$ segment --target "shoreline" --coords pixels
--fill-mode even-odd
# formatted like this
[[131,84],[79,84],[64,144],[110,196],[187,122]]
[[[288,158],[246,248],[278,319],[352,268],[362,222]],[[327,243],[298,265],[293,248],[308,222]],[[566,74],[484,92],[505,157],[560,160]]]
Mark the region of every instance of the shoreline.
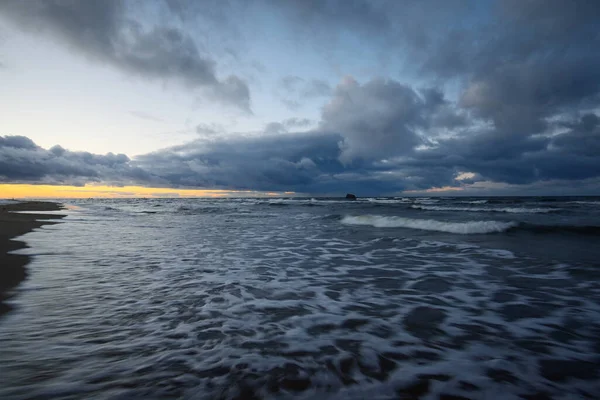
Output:
[[[28,273],[26,267],[32,257],[27,255],[17,254],[8,254],[12,251],[29,247],[25,242],[14,239],[44,225],[58,223],[50,221],[40,221],[40,219],[61,219],[66,215],[44,214],[45,211],[58,211],[64,208],[61,204],[52,202],[34,201],[25,201],[11,204],[0,204],[0,318],[13,308],[6,301],[14,295],[13,291],[21,282],[27,278]],[[17,213],[20,211],[26,211],[29,213]]]

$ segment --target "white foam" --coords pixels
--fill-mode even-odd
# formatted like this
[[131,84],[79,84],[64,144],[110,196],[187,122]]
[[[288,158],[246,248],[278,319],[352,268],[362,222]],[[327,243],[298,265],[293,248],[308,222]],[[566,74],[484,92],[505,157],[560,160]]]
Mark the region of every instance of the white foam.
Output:
[[474,234],[483,233],[502,232],[518,225],[514,222],[484,221],[452,222],[447,222],[428,219],[417,219],[389,216],[366,215],[360,216],[346,216],[340,221],[344,224],[351,225],[366,225],[381,228],[406,228],[462,234]]
[[515,213],[546,213],[562,211],[560,209],[548,208],[536,208],[514,207],[491,208],[473,207],[434,206],[412,205],[411,208],[424,210],[431,211],[453,211],[476,212],[492,212]]
[[439,202],[440,201],[439,199],[427,198],[418,198],[414,199],[415,204],[416,203],[425,204],[434,204]]
[[600,205],[600,201],[571,201],[567,203],[574,204],[591,205]]
[[[554,382],[542,377],[539,361],[550,358],[596,362],[593,356],[597,337],[593,324],[571,325],[568,319],[585,322],[599,320],[598,282],[573,275],[570,267],[484,247],[489,241],[465,240],[464,236],[445,241],[436,235],[394,235],[397,231],[373,228],[375,235],[349,231],[345,224],[329,230],[338,219],[321,220],[326,211],[302,209],[295,220],[296,210],[277,208],[252,212],[279,217],[278,223],[233,218],[233,214],[196,213],[183,217],[171,213],[161,214],[160,229],[138,221],[135,213],[119,213],[108,220],[99,206],[81,212],[80,219],[53,226],[52,236],[40,230],[28,233],[31,274],[10,325],[0,323],[0,340],[15,350],[8,354],[0,353],[0,376],[27,374],[43,356],[48,372],[65,367],[60,377],[49,374],[26,387],[9,380],[0,389],[0,398],[54,396],[85,397],[92,389],[101,397],[110,397],[116,384],[127,383],[118,393],[125,398],[150,393],[160,397],[175,392],[186,398],[239,398],[238,382],[262,397],[332,398],[336,399],[395,398],[421,379],[430,391],[421,397],[431,400],[449,394],[470,398],[511,399],[540,390],[555,398],[579,398],[584,391],[597,393],[598,380],[570,379]],[[463,229],[496,221],[457,224],[425,217],[417,219],[365,215],[354,219],[387,221],[389,225]],[[407,316],[421,306],[437,309],[445,319],[426,331],[406,326]],[[302,392],[290,391],[281,382],[287,378],[309,380],[310,386]],[[155,379],[182,365],[188,372],[175,379]],[[511,316],[518,304],[529,305],[536,313]],[[488,372],[507,371],[509,382],[493,380]],[[573,338],[566,343],[553,336],[557,328]],[[184,204],[191,208],[195,201],[175,201],[173,207]],[[448,375],[444,383],[425,375]],[[470,393],[462,380],[480,388]],[[496,276],[489,267],[502,269],[503,277]],[[86,363],[72,363],[73,357],[87,359]],[[103,299],[104,307],[94,307],[98,298]],[[60,336],[62,348],[51,345]],[[282,390],[273,395],[271,384]],[[23,334],[43,330],[45,335]],[[560,286],[546,279],[562,280]],[[509,294],[504,301],[496,295]]]
[[366,201],[377,204],[397,204],[406,203],[410,202],[410,200],[400,199],[391,199],[371,198],[365,198]]
[[277,198],[273,199],[268,199],[264,200],[260,199],[258,200],[254,200],[248,203],[255,205],[311,205],[322,204],[343,203],[347,203],[347,200],[343,199],[335,200],[337,199],[320,199],[312,198],[308,199],[286,198]]
[[489,201],[487,200],[476,200],[472,201],[467,201],[461,203],[472,204],[485,204]]

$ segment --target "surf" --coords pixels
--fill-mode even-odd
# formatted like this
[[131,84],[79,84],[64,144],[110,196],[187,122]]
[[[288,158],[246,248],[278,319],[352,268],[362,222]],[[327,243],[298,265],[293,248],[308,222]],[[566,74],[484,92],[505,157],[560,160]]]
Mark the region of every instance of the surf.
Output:
[[404,228],[462,234],[480,234],[504,232],[517,226],[518,222],[482,221],[450,222],[428,219],[419,219],[391,216],[365,215],[358,216],[345,216],[340,222],[347,225],[355,225],[372,226],[378,228]]

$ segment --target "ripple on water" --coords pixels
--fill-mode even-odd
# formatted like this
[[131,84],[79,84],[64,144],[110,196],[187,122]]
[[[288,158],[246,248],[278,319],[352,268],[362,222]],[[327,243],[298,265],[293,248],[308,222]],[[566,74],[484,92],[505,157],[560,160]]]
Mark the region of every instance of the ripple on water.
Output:
[[[74,221],[53,227],[51,236],[37,231],[26,237],[39,254],[31,265],[31,277],[17,298],[18,310],[0,325],[0,340],[8,346],[0,355],[1,398],[179,398],[324,397],[341,398],[413,398],[430,393],[441,398],[490,398],[501,393],[505,398],[540,394],[578,396],[600,392],[597,355],[600,351],[599,283],[578,281],[564,266],[539,266],[532,260],[472,246],[404,239],[342,236],[338,241],[318,223],[330,227],[340,223],[337,219],[306,219],[306,230],[291,229],[284,216],[278,225],[264,219],[244,219],[224,226],[218,213],[179,215],[146,214],[152,223],[130,224],[127,218]],[[151,228],[161,223],[164,230]]]

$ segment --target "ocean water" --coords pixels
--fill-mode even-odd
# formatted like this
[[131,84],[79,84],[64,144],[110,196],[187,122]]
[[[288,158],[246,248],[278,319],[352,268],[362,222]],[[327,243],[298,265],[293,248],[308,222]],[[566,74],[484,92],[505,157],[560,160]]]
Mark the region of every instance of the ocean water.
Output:
[[303,398],[309,399],[466,398],[472,399],[599,398],[600,392],[600,198],[456,198],[369,198],[352,201],[333,199],[158,199],[71,201],[62,224],[46,226],[22,237],[32,248],[19,251],[33,256],[29,279],[22,284],[14,301],[16,309],[0,320],[0,398],[5,399]]

